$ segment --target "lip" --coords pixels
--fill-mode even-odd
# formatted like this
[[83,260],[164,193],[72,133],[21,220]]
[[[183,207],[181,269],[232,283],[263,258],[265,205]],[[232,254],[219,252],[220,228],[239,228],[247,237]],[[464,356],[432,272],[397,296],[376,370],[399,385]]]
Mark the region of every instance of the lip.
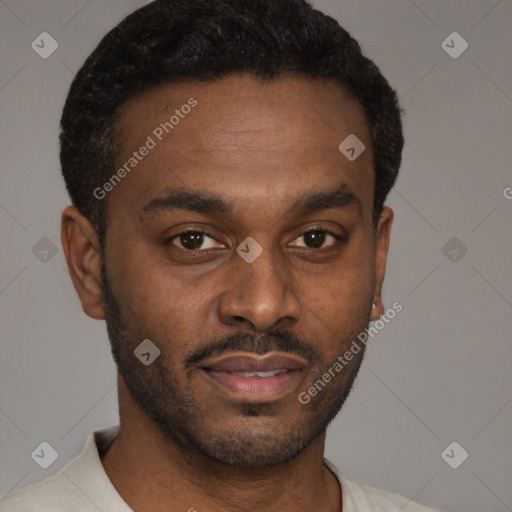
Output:
[[272,352],[261,356],[244,353],[238,353],[207,360],[200,365],[203,368],[224,372],[267,372],[281,369],[292,370],[297,370],[304,369],[308,363],[302,358],[295,355]]
[[[200,365],[203,375],[219,390],[230,397],[239,401],[250,402],[254,403],[275,401],[297,389],[305,378],[305,369],[308,363],[302,358],[292,354],[274,353],[267,354],[263,356],[245,354],[233,354],[214,359],[207,360]],[[259,377],[255,376],[244,376],[239,374],[258,372],[280,372],[275,375]]]

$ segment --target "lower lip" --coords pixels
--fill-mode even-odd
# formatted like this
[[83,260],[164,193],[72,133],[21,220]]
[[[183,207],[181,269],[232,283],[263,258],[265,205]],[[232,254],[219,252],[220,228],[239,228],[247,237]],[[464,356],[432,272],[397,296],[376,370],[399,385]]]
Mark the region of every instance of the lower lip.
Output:
[[293,391],[297,390],[304,377],[304,372],[301,370],[290,370],[284,373],[274,376],[262,378],[256,377],[242,377],[228,372],[203,369],[204,374],[220,388],[234,398],[252,402],[267,402],[276,400]]

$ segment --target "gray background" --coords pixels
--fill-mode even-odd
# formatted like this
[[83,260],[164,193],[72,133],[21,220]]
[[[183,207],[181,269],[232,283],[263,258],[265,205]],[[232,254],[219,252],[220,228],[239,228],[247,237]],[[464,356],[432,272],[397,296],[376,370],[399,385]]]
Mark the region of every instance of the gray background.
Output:
[[[406,144],[401,174],[388,202],[396,212],[384,299],[386,307],[399,300],[404,310],[373,339],[353,393],[329,431],[326,454],[347,476],[401,493],[446,512],[512,511],[512,346],[511,341],[512,273],[510,268],[512,205],[503,192],[512,186],[511,159],[512,67],[510,58],[512,9],[511,1],[316,0],[313,4],[337,18],[359,41],[399,93],[404,110]],[[81,451],[89,431],[118,422],[115,373],[104,324],[85,317],[71,284],[60,245],[59,216],[68,201],[59,173],[57,140],[59,115],[72,77],[103,34],[144,1],[55,0],[49,1],[0,0],[0,81],[1,155],[0,222],[1,236],[0,305],[2,317],[0,371],[0,494],[51,475]],[[58,450],[59,458],[46,470],[39,468],[29,454],[44,440]],[[42,59],[30,46],[42,31],[48,31],[60,46],[48,59]],[[440,454],[454,440],[470,454],[458,469],[451,469]],[[464,53],[454,60],[440,45],[455,30],[470,44]],[[456,246],[441,251],[450,238],[457,237]],[[56,255],[42,253],[53,246],[44,237],[57,247]],[[450,453],[455,461],[460,455],[460,448]]]

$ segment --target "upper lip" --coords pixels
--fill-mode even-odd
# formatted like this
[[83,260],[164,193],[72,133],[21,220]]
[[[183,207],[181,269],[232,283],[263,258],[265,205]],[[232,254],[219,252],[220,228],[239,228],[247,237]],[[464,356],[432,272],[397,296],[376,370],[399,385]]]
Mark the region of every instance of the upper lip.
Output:
[[298,370],[307,367],[307,362],[301,357],[293,354],[273,353],[266,354],[262,356],[237,353],[207,360],[200,365],[204,369],[228,372],[266,372],[284,369],[289,370]]

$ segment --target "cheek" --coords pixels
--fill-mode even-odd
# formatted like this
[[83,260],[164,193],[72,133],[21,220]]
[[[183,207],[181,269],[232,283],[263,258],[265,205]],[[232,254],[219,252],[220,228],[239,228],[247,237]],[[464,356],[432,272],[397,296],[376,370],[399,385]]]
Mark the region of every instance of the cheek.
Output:
[[115,265],[107,264],[107,269],[112,290],[120,305],[124,319],[138,331],[147,332],[147,336],[156,335],[157,331],[168,330],[187,314],[191,306],[187,300],[188,294],[183,293],[183,289],[176,275],[177,271],[163,267],[154,263],[145,255],[136,251],[124,251],[124,254],[113,255],[112,259],[106,261],[115,261]]
[[322,278],[318,276],[314,279],[304,278],[300,299],[303,304],[302,312],[308,334],[311,340],[316,340],[316,344],[325,362],[331,361],[345,352],[352,342],[368,325],[371,312],[371,303],[373,295],[373,285],[375,277],[373,267],[366,263],[356,262],[338,267]]
[[366,312],[373,295],[375,280],[375,268],[371,261],[353,258],[344,260],[338,265],[332,267],[324,274],[312,276],[303,275],[302,284],[299,298],[314,310],[322,313],[322,317],[330,324],[351,323],[356,319],[360,317],[362,312]]

